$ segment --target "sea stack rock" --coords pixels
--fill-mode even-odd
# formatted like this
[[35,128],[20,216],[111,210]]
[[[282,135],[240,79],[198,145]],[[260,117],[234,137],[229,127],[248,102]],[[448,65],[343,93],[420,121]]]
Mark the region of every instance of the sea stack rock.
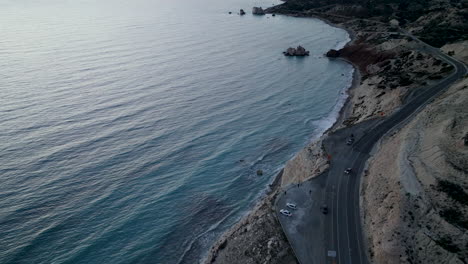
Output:
[[328,57],[335,58],[340,56],[340,52],[337,50],[332,49],[330,50],[326,53],[327,58]]
[[296,56],[307,56],[309,55],[309,51],[306,51],[304,47],[303,49],[303,47],[299,45],[296,49]]
[[295,49],[291,47],[290,47],[284,52],[282,53],[286,56],[294,56],[295,52]]
[[296,48],[289,47],[285,52],[282,53],[286,56],[309,56],[309,51],[308,51],[304,48],[301,46],[299,46]]
[[246,14],[244,10],[242,9],[241,8],[239,13],[241,16]]
[[257,15],[265,15],[265,11],[261,8],[263,7],[253,7],[252,10],[252,14]]

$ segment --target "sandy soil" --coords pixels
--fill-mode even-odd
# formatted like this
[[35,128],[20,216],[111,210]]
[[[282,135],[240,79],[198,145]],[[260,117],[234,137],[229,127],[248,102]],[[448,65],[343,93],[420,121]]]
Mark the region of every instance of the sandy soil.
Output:
[[402,129],[384,139],[371,160],[362,187],[362,203],[364,210],[364,222],[370,249],[370,255],[375,263],[468,263],[468,146],[464,145],[463,138],[468,131],[468,79],[465,80],[451,87],[449,91],[427,107]]

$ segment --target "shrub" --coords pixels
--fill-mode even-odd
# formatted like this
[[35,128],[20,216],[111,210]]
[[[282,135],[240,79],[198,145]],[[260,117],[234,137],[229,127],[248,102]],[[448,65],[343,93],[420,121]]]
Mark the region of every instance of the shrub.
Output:
[[456,201],[462,203],[460,204],[468,205],[468,195],[463,189],[461,186],[449,181],[445,180],[439,180],[438,182],[437,189],[445,193],[451,198]]
[[446,250],[452,253],[456,253],[460,251],[459,247],[453,243],[451,238],[447,236],[448,237],[443,237],[440,239],[435,241],[437,244]]
[[445,209],[439,212],[439,215],[443,218],[448,222],[452,224],[460,227],[466,229],[468,229],[468,221],[465,219],[464,218],[461,212],[455,208],[448,208],[450,209]]

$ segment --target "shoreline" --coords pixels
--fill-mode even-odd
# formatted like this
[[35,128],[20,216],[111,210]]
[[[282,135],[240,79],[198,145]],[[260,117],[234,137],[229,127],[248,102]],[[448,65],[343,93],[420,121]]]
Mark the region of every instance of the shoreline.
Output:
[[[397,30],[389,23],[367,19],[352,19],[329,12],[320,13],[315,10],[311,10],[307,12],[299,12],[288,10],[279,6],[266,9],[266,13],[297,17],[318,19],[331,26],[345,30],[350,38],[343,48],[331,54],[333,60],[340,60],[351,64],[354,70],[351,84],[346,90],[346,98],[333,124],[288,161],[283,168],[280,188],[277,184],[274,189],[284,189],[311,179],[322,173],[327,159],[325,151],[321,150],[323,141],[333,132],[344,127],[350,127],[369,120],[383,118],[390,116],[401,107],[406,105],[405,98],[409,95],[420,93],[431,86],[439,80],[448,76],[454,67],[440,60],[440,56],[427,50],[424,44],[418,42],[408,35]],[[374,253],[381,253],[386,251],[380,245],[380,240],[373,248],[369,248],[369,241],[372,241],[372,228],[363,224],[364,242],[366,246],[369,260],[373,259]],[[275,197],[266,195],[259,198],[257,204],[269,202],[275,203]],[[235,226],[241,225],[244,219],[256,213],[258,206],[254,206]],[[237,240],[231,227],[225,234],[225,239]],[[365,208],[360,213],[360,221],[364,224],[370,215],[365,213]],[[214,245],[210,252],[217,254],[225,248]],[[249,263],[264,262],[265,257],[270,255],[265,255],[253,262],[249,259]],[[362,203],[363,194],[359,193],[359,199]],[[274,262],[267,261],[267,263],[287,263],[279,261]],[[233,263],[231,258],[231,262],[222,261],[217,263]],[[276,207],[271,207],[272,211],[276,212]],[[285,230],[278,229],[284,235]],[[375,185],[372,190],[378,189]],[[259,239],[258,243],[265,242]],[[368,160],[366,166],[372,161]],[[224,251],[232,250],[229,248]]]
[[[215,242],[203,258],[201,263],[213,263],[221,250],[223,250],[228,242],[229,237],[233,235],[238,229],[244,225],[246,220],[259,209],[261,205],[269,202],[275,204],[277,193],[284,190],[281,183],[283,177],[285,165],[289,160],[285,162],[282,168],[274,178],[272,182],[266,186],[267,190],[264,195],[260,196],[254,203],[255,205],[250,209],[246,210],[245,215],[241,216],[235,224],[224,232],[222,234]],[[337,58],[334,60],[339,60],[349,64],[353,67],[353,71],[351,81],[343,90],[346,98],[335,119],[331,126],[319,134],[311,136],[310,139],[316,138],[310,141],[299,150],[291,159],[292,159],[302,151],[312,142],[322,140],[331,131],[342,125],[343,122],[348,116],[352,106],[351,101],[353,95],[353,91],[359,86],[361,79],[361,74],[358,67],[350,61],[343,58]],[[347,32],[350,40],[342,47],[346,47],[354,42],[356,36],[355,32],[340,25],[337,25],[323,18],[304,16],[304,18],[308,18],[317,19],[332,27],[341,29]],[[278,15],[293,16],[294,18],[294,15],[280,14]]]

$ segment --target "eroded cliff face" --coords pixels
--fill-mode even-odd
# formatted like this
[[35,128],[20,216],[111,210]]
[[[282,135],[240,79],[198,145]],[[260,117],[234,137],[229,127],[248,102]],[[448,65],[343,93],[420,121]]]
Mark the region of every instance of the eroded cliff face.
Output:
[[370,248],[370,256],[375,263],[468,263],[468,149],[463,139],[468,130],[468,79],[465,80],[455,85],[445,94],[420,113],[404,128],[383,140],[377,152],[369,162],[369,167],[363,179],[362,198],[362,205],[364,209],[364,225]]
[[285,187],[290,184],[294,184],[302,182],[313,177],[317,176],[327,169],[329,165],[327,157],[322,146],[322,139],[318,139],[318,140],[311,143],[306,147],[299,152],[295,157],[287,162],[285,166],[281,183],[281,187]]
[[210,251],[204,264],[209,264],[213,263],[222,264],[242,263],[247,264],[267,263],[290,264],[298,264],[275,215],[274,207],[274,203],[276,196],[280,190],[276,189],[266,197],[246,216],[220,238]]
[[351,90],[351,110],[343,125],[352,125],[369,119],[387,116],[391,114],[403,104],[405,100],[415,93],[422,91],[429,85],[445,77],[453,70],[453,66],[441,61],[425,51],[425,47],[413,40],[409,37],[394,31],[391,25],[372,21],[356,21],[352,22],[343,22],[343,26],[355,30],[355,41],[341,49],[338,57],[353,63],[359,70],[362,76],[360,85],[355,89]]

